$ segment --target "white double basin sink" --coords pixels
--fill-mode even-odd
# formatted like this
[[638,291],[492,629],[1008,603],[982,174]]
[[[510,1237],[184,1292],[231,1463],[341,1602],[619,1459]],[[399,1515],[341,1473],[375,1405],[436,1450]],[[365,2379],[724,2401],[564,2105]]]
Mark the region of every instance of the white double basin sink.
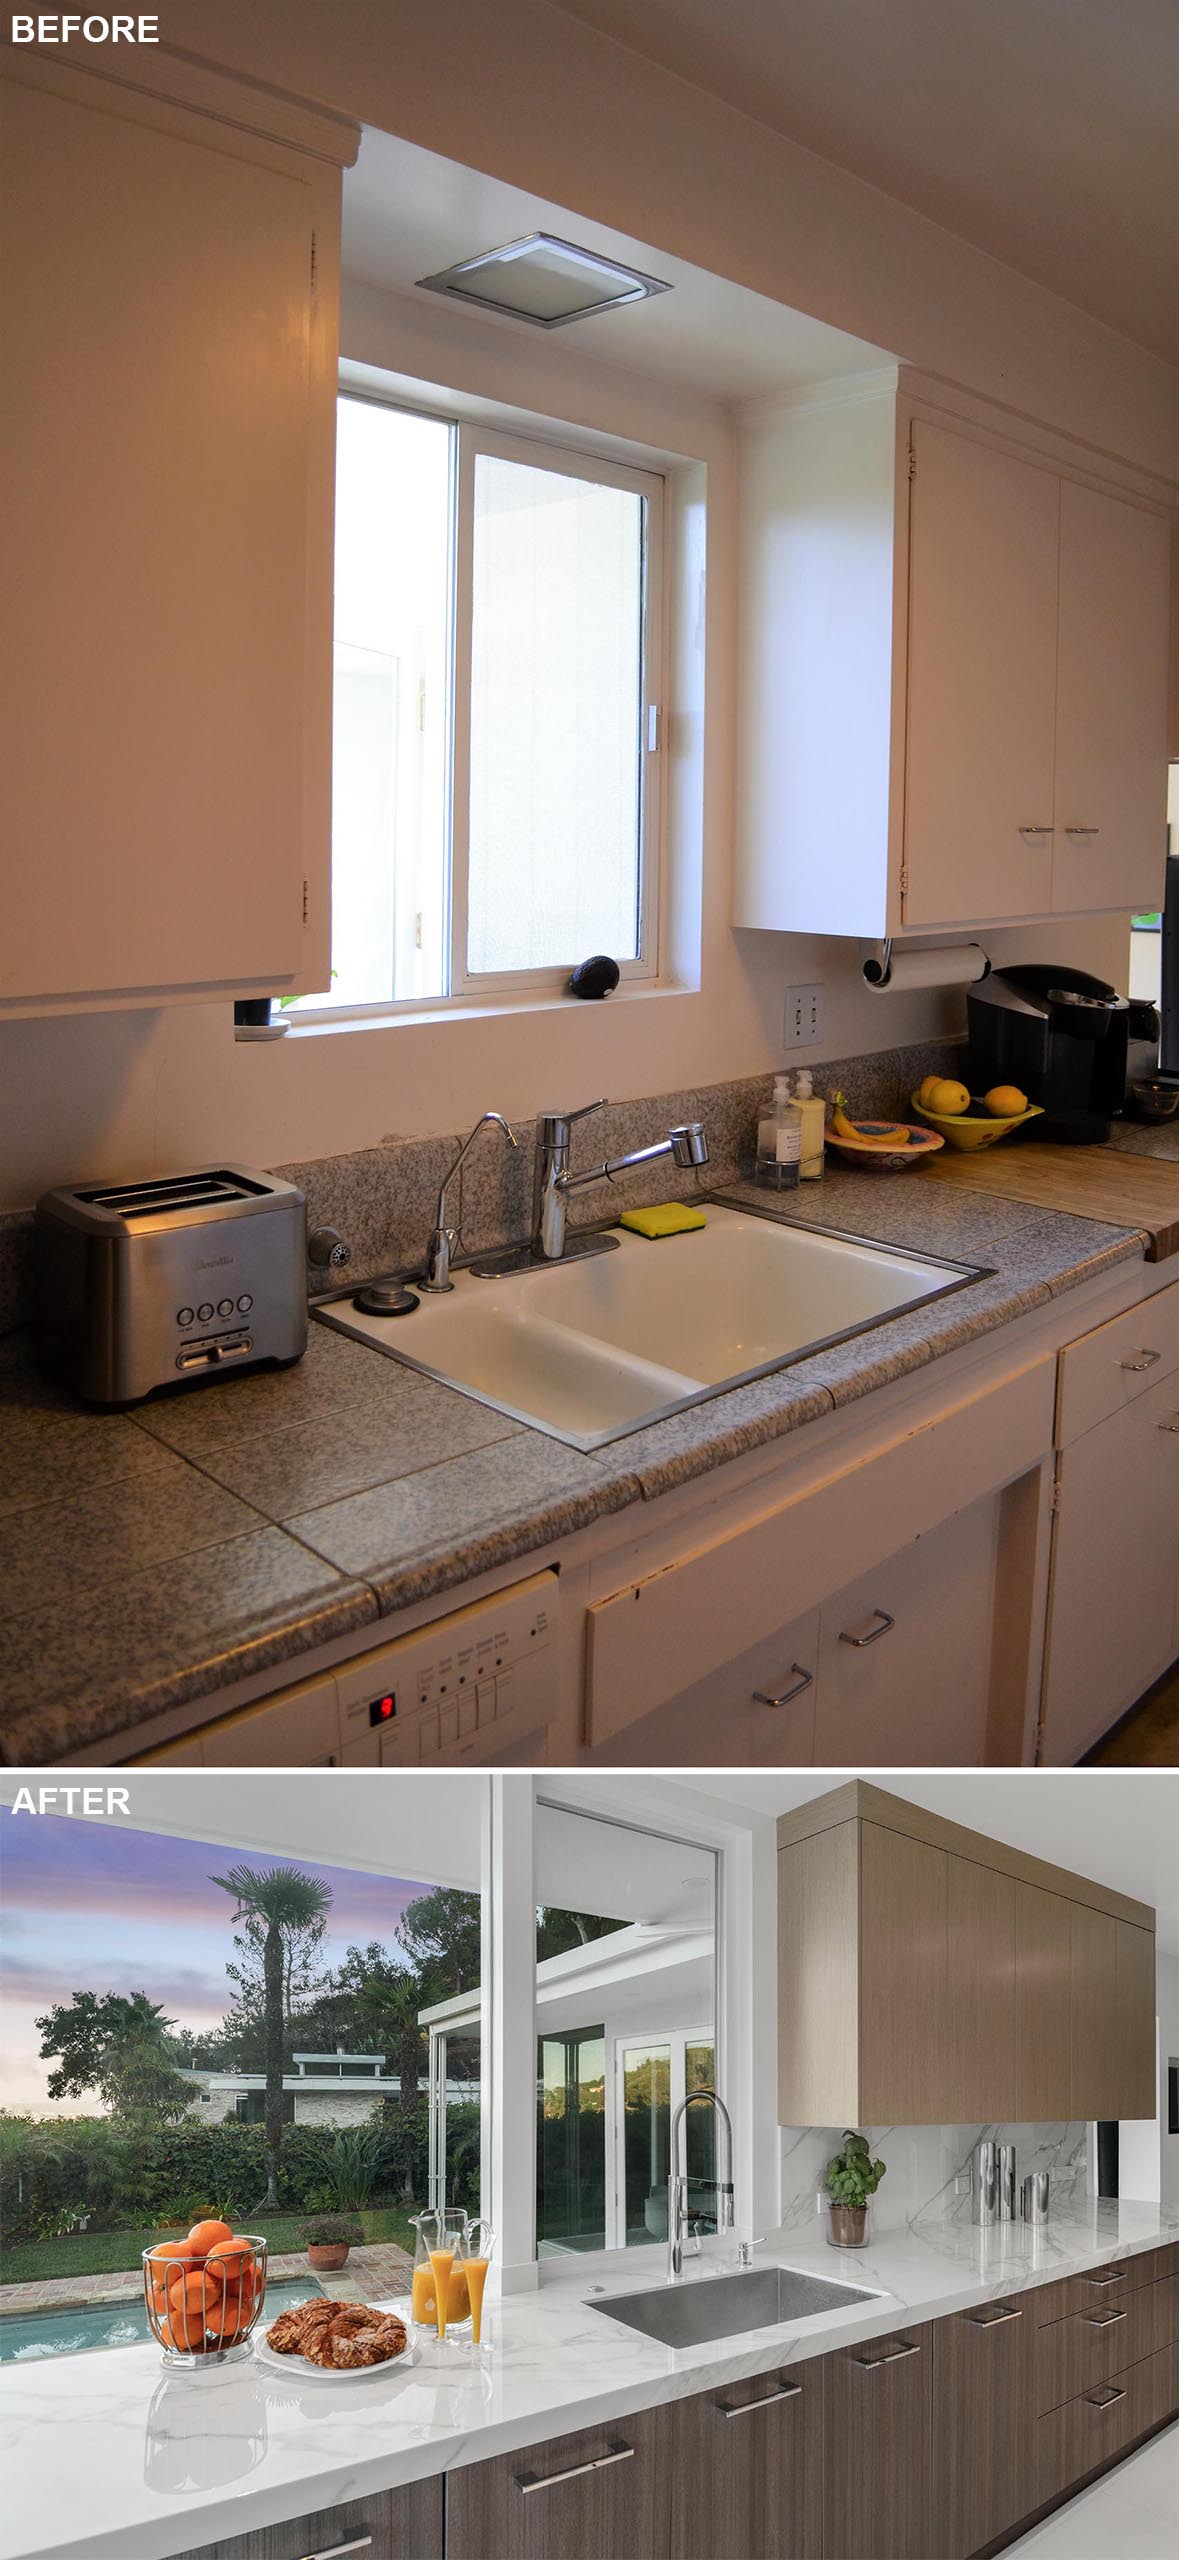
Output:
[[321,1319],[501,1411],[583,1450],[592,1450],[632,1430],[962,1286],[979,1275],[977,1270],[709,1201],[706,1226],[655,1242],[618,1229],[616,1250],[487,1278],[460,1267],[450,1293],[423,1297],[412,1313],[394,1317],[365,1313],[345,1297],[318,1309]]

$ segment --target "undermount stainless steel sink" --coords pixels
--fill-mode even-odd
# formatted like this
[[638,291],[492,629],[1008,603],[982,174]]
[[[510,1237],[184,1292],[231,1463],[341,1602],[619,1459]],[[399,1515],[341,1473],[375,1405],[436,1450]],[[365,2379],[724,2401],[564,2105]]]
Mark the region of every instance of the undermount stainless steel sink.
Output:
[[852,2286],[776,2265],[693,2281],[590,2301],[588,2307],[672,2348],[684,2348],[838,2309],[885,2298],[875,2289]]
[[709,1198],[704,1228],[655,1245],[624,1231],[600,1254],[505,1275],[455,1268],[452,1289],[393,1319],[365,1311],[343,1294],[316,1309],[321,1320],[574,1447],[590,1451],[648,1423],[966,1285],[981,1275],[980,1268],[804,1226]]

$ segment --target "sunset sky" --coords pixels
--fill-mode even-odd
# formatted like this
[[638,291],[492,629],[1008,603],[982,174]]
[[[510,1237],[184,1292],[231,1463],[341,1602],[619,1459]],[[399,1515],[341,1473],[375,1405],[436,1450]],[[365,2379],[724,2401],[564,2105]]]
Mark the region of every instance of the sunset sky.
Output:
[[180,2025],[202,2030],[220,2021],[228,2004],[234,1903],[210,1878],[241,1862],[263,1871],[293,1863],[323,1878],[334,1894],[324,1947],[325,1962],[338,1963],[349,1943],[391,1942],[401,1912],[423,1886],[317,1863],[176,1838],[81,1818],[19,1815],[0,1807],[0,2105],[12,2112],[59,2113],[98,2112],[96,2098],[53,2105],[45,2093],[50,2064],[40,2060],[34,2017],[78,1990],[127,1994],[141,1989]]

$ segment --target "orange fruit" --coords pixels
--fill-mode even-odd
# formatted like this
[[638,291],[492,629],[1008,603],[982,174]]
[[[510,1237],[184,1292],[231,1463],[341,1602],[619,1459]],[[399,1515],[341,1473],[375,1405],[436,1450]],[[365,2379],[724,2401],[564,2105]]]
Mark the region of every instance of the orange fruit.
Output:
[[228,2345],[234,2341],[249,2318],[248,2309],[244,2314],[235,2293],[228,2293],[207,2313],[207,2328],[209,2336],[222,2345]]
[[252,2265],[252,2243],[246,2238],[232,2237],[212,2245],[207,2254],[206,2266],[220,2266],[226,2283],[238,2283]]
[[231,2227],[223,2221],[212,2219],[198,2221],[189,2232],[187,2244],[191,2256],[204,2258],[212,2248],[229,2241],[234,2237]]
[[183,2322],[173,2316],[162,2320],[160,2333],[165,2344],[173,2347],[181,2352],[198,2353],[205,2351],[205,2341],[202,2328],[194,2327],[190,2333]]

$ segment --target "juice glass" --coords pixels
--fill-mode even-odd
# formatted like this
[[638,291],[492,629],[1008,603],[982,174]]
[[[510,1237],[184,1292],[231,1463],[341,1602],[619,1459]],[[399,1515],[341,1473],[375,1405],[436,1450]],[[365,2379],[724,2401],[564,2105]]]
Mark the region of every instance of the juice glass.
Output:
[[494,2240],[494,2233],[490,2224],[483,2220],[468,2224],[464,2240],[462,2266],[470,2309],[472,2342],[477,2348],[481,2343],[481,2322],[484,2291]]

